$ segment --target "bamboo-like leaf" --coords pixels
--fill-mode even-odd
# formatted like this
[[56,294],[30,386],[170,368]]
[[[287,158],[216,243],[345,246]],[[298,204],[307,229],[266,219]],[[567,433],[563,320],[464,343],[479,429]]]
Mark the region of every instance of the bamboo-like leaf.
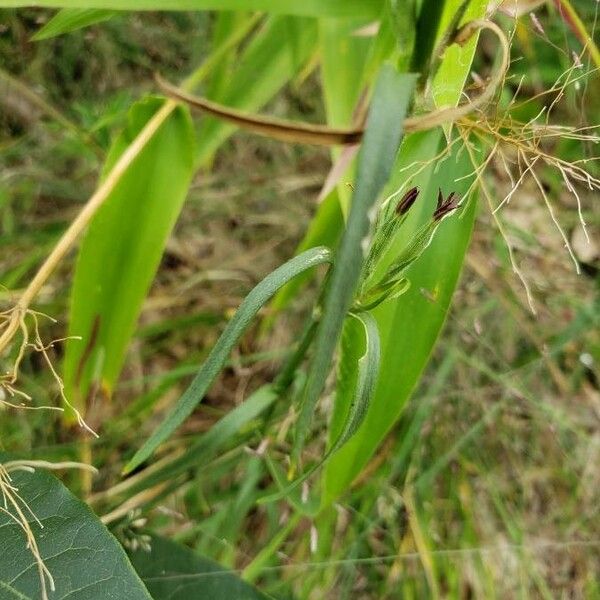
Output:
[[331,277],[329,289],[324,302],[323,314],[316,337],[315,349],[310,366],[309,374],[297,424],[293,458],[297,460],[309,428],[315,405],[322,390],[329,370],[333,354],[344,320],[349,309],[358,283],[364,258],[363,246],[368,237],[370,223],[368,214],[388,179],[402,135],[402,124],[411,99],[415,76],[408,74],[398,74],[391,66],[387,65],[382,68],[376,84],[358,164],[358,175],[347,227],[342,238]]
[[[100,389],[109,395],[120,372],[130,338],[133,333],[141,307],[159,263],[164,246],[181,208],[193,173],[194,141],[192,125],[187,110],[178,107],[161,127],[130,167],[91,223],[81,245],[73,282],[69,330],[70,336],[82,336],[82,341],[70,339],[67,344],[63,370],[66,394],[82,412],[86,398]],[[119,157],[164,101],[157,99],[148,99],[135,105],[130,112],[128,126],[115,142],[104,165],[107,174]]]
[[369,18],[376,18],[379,14],[383,5],[383,0],[305,0],[301,2],[294,0],[2,0],[2,7],[13,7],[36,6],[50,8],[104,9],[129,11],[162,10],[180,11],[187,10],[229,10],[256,11],[314,17],[329,16],[335,17],[350,16]]
[[[400,415],[425,366],[445,319],[471,233],[475,211],[475,199],[471,198],[462,215],[445,220],[432,243],[407,273],[411,288],[395,300],[384,303],[375,310],[381,336],[382,358],[379,381],[369,412],[361,429],[329,462],[323,478],[323,501],[326,505],[344,492],[364,467]],[[421,189],[420,198],[408,214],[406,222],[376,269],[375,278],[381,277],[418,229],[431,218],[439,186],[447,194],[453,191],[464,193],[472,182],[473,167],[463,155],[459,161],[456,150],[446,162],[435,161],[417,176],[412,175],[417,166],[433,160],[447,142],[439,129],[411,134],[405,139],[389,187],[390,191],[417,186]],[[469,71],[475,48],[470,44],[459,57],[448,48],[439,69],[432,91],[434,97],[444,97],[446,105],[458,103],[463,83]],[[462,0],[446,0],[444,13],[437,37],[443,35],[457,10],[463,5]],[[483,0],[471,0],[463,20],[482,17],[487,3]],[[453,79],[441,79],[440,74],[450,72]]]
[[167,417],[138,451],[125,467],[124,472],[130,472],[151,456],[158,446],[172,434],[195,409],[215,379],[234,346],[263,305],[286,283],[299,274],[318,265],[331,262],[332,258],[331,252],[326,247],[318,247],[307,251],[293,258],[265,277],[247,296],[211,351],[199,372]]
[[[463,45],[453,44],[444,50],[444,58],[434,76],[432,91],[433,98],[438,106],[456,105],[461,96],[464,85],[470,71],[470,67],[477,45],[478,35],[475,35]],[[486,0],[471,0],[467,6],[461,23],[465,23],[473,19],[481,18],[485,13],[486,7],[490,3]],[[461,6],[461,0],[447,0],[440,30],[444,31],[450,24],[455,13]]]
[[[82,410],[85,397],[99,388],[109,395],[121,369],[126,348],[133,333],[140,308],[156,269],[168,234],[180,210],[193,169],[189,153],[183,157],[168,132],[183,113],[179,109],[155,135],[91,224],[82,246],[73,284],[70,333],[84,338],[79,342],[68,342],[64,368],[64,378],[68,397]],[[253,109],[270,99],[294,73],[288,51],[284,44],[285,24],[291,17],[271,18],[246,49],[234,76],[226,87],[227,94],[236,94],[236,105]],[[192,161],[208,157],[236,128],[214,121],[202,131],[202,137]],[[136,118],[137,122],[119,140],[105,168],[106,173],[144,119]],[[301,48],[305,61],[309,53],[310,43],[316,36],[315,25],[309,22],[302,39]],[[220,55],[222,47],[227,48],[229,38],[238,38],[236,32],[225,33],[226,39],[215,49],[214,56]],[[180,170],[183,158],[187,161],[185,174]],[[168,144],[162,144],[162,135],[167,135]],[[191,137],[191,128],[187,123],[187,135]],[[137,114],[142,108],[136,108],[132,113]]]
[[[354,125],[355,115],[354,113],[362,91],[364,66],[372,43],[372,38],[357,35],[358,31],[368,23],[364,19],[356,18],[336,19],[323,17],[319,22],[319,33],[321,53],[321,77],[328,125],[334,127],[348,127]],[[347,216],[350,200],[350,189],[341,182],[338,182],[338,192],[343,212]],[[354,160],[347,166],[348,180],[354,179]],[[340,150],[334,147],[331,152],[333,163],[340,157]]]
[[[325,502],[330,502],[342,493],[362,469],[398,418],[428,359],[446,316],[468,244],[475,214],[475,200],[471,199],[463,213],[444,220],[428,248],[408,270],[407,277],[411,284],[410,288],[396,300],[382,304],[374,310],[382,337],[382,358],[379,382],[368,414],[360,430],[330,462],[324,480]],[[461,155],[460,160],[455,153],[434,174],[433,167],[414,181],[421,184],[420,211],[415,210],[414,225],[430,218],[435,206],[437,188],[465,193],[472,181],[473,168],[467,156]],[[427,153],[434,156],[443,137],[439,130],[416,135],[419,139],[408,140],[401,154],[401,164],[407,165]],[[384,261],[383,271],[400,250],[410,232],[404,234]]]
[[64,9],[60,11],[37,32],[32,38],[33,41],[39,41],[48,39],[86,27],[109,19],[117,13],[113,10],[101,9],[94,9],[77,8],[73,9]]

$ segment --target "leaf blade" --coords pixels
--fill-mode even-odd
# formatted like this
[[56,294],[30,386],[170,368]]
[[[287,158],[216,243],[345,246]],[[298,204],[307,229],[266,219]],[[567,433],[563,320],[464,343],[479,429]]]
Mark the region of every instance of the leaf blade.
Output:
[[377,18],[383,4],[383,0],[329,0],[325,3],[321,0],[305,0],[301,3],[294,0],[34,0],[3,0],[3,7],[18,8],[16,7],[34,6],[52,8],[67,8],[125,10],[137,11],[144,10],[229,10],[234,11],[238,10],[268,12],[275,14],[288,14],[300,16],[332,16],[336,17],[347,16],[360,16],[368,18]]
[[55,15],[40,29],[31,37],[32,41],[42,41],[98,23],[108,20],[117,13],[115,11],[104,9],[90,9],[80,8],[68,9],[61,10]]
[[[164,246],[182,206],[193,173],[194,137],[191,121],[186,109],[176,108],[134,161],[92,221],[83,239],[76,266],[72,288],[69,327],[69,336],[82,336],[86,343],[71,339],[67,344],[63,368],[66,395],[83,412],[86,397],[100,386],[109,396],[123,364],[128,343],[134,330],[143,302],[159,264]],[[109,171],[130,143],[162,104],[162,100],[152,98],[137,103],[130,112],[128,126],[114,143],[105,165],[105,174]]]
[[293,258],[265,277],[246,297],[225,329],[196,376],[169,415],[142,446],[124,468],[124,473],[130,472],[151,456],[158,446],[172,434],[191,413],[202,398],[220,371],[230,352],[259,310],[283,285],[306,270],[322,264],[332,262],[331,253],[327,248],[319,247],[307,251]]
[[142,579],[147,585],[154,600],[187,600],[191,598],[206,598],[212,600],[266,600],[268,597],[217,563],[198,555],[189,549],[164,538],[154,535],[150,537],[150,551],[139,550],[128,552],[133,564]]
[[316,348],[311,361],[308,378],[296,428],[296,438],[294,444],[294,458],[296,463],[304,441],[315,405],[323,388],[341,329],[358,283],[364,258],[362,244],[369,231],[369,211],[388,179],[402,135],[402,124],[411,99],[415,76],[408,74],[399,74],[388,64],[381,69],[376,87],[358,162],[358,176],[347,226],[342,238],[331,277],[329,289],[324,302],[323,313],[316,336]]

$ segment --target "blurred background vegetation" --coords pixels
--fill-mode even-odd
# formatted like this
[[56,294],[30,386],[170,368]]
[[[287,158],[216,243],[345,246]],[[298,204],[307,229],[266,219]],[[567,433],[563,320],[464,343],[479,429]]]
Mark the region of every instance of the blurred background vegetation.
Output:
[[[482,598],[600,598],[600,304],[598,281],[600,212],[592,192],[579,193],[592,244],[585,244],[574,198],[556,173],[547,172],[542,182],[582,269],[578,275],[535,184],[523,184],[502,213],[520,267],[535,296],[537,316],[531,314],[522,285],[512,270],[505,243],[483,201],[461,281],[444,331],[427,371],[401,419],[354,489],[324,515],[317,528],[305,519],[287,523],[280,505],[254,506],[259,435],[212,461],[211,468],[174,482],[146,514],[156,529],[260,583],[264,591],[278,597],[321,598],[477,597]],[[152,91],[154,70],[174,80],[193,69],[208,50],[215,20],[210,13],[133,13],[38,44],[30,38],[51,17],[51,10],[3,10],[0,31],[0,303],[8,305],[91,193],[111,139],[124,125],[129,105],[145,91]],[[154,401],[166,405],[179,395],[239,303],[254,284],[293,253],[315,210],[316,197],[331,164],[327,150],[282,144],[238,132],[219,152],[213,169],[196,176],[150,294],[112,402],[98,407],[93,419],[105,424],[102,439],[94,449],[94,461],[102,472],[93,489],[104,490],[119,479],[120,453],[142,442],[138,433],[144,406]],[[581,45],[549,3],[517,20],[503,16],[505,29],[513,31],[511,86],[521,81],[521,97],[529,99],[520,120],[532,119],[549,99],[539,94],[554,86],[581,53]],[[248,335],[204,403],[185,424],[181,440],[206,430],[261,383],[272,379],[274,362],[289,346],[300,321],[293,320],[312,304],[301,296],[269,336]],[[78,437],[53,412],[1,410],[0,443],[4,449],[48,457],[78,456]],[[557,102],[554,122],[589,128],[600,123],[599,78],[593,75],[567,85]],[[287,87],[265,111],[317,122],[325,121],[318,71],[306,71]],[[43,322],[43,339],[63,337],[73,260],[65,262],[43,290],[36,308],[59,320]],[[22,372],[21,387],[40,404],[57,404],[56,384],[36,354],[28,356]],[[597,144],[557,139],[552,152],[568,161],[600,157]],[[494,161],[484,175],[497,198],[505,197],[512,185],[500,161]],[[580,0],[572,3],[598,42],[599,2]],[[474,65],[474,75],[492,59],[483,42]],[[83,484],[73,474],[65,479],[75,491]],[[581,70],[590,68],[588,56],[583,54]]]

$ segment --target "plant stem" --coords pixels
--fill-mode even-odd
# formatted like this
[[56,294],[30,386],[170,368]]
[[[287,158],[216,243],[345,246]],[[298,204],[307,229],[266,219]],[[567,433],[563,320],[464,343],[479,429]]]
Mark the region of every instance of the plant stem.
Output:
[[584,24],[569,0],[554,0],[554,3],[561,17],[589,53],[596,67],[600,69],[600,50],[587,30]]

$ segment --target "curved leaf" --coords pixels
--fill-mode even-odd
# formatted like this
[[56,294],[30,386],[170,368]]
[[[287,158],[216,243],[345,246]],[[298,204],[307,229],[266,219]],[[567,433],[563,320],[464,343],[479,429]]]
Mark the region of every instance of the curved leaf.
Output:
[[268,275],[248,294],[214,346],[199,372],[171,412],[124,468],[125,473],[130,472],[151,456],[155,449],[173,433],[193,411],[197,405],[201,401],[218,374],[234,346],[263,305],[286,283],[299,274],[318,265],[332,262],[331,252],[326,247],[318,247],[307,251],[293,258]]
[[[399,417],[426,364],[443,325],[460,272],[472,230],[476,208],[475,198],[471,197],[462,214],[444,221],[431,244],[416,263],[406,273],[412,287],[398,299],[381,304],[374,312],[378,322],[382,346],[382,358],[379,382],[366,419],[359,431],[330,461],[323,480],[324,496],[331,502],[345,491],[365,466]],[[410,237],[432,216],[439,186],[447,194],[453,191],[464,194],[473,182],[473,167],[467,157],[455,151],[444,163],[434,159],[446,143],[441,128],[409,135],[404,141],[388,189],[392,191],[417,185],[421,190],[421,197],[408,214],[407,222],[375,271],[382,276],[390,264],[401,253]],[[447,50],[434,80],[432,95],[450,105],[457,103],[474,54],[475,46],[471,42],[459,51],[453,46]],[[464,0],[446,0],[438,36],[443,34]],[[487,0],[471,0],[462,21],[484,16]],[[414,170],[432,160],[427,168],[413,176]]]
[[[277,482],[283,488],[278,492],[261,498],[258,503],[265,503],[277,500],[287,496],[321,467],[354,436],[363,422],[368,410],[378,377],[381,352],[377,323],[372,315],[366,312],[355,315],[351,313],[346,321],[342,338],[342,353],[345,348],[347,352],[342,360],[336,405],[343,410],[343,420],[339,416],[332,422],[331,435],[333,441],[321,459],[292,483],[283,483],[278,470],[269,462],[269,466]],[[314,502],[306,512],[316,512],[318,505]],[[351,376],[347,379],[344,378],[352,372]],[[340,394],[345,397],[340,400]]]
[[[359,432],[331,460],[324,483],[328,499],[333,500],[345,490],[364,467],[399,416],[425,366],[446,317],[451,298],[455,288],[470,238],[474,220],[476,203],[472,197],[461,215],[446,219],[440,226],[438,233],[419,259],[407,270],[407,277],[411,284],[410,288],[396,300],[383,303],[374,310],[382,337],[382,361],[378,385],[367,416]],[[464,194],[472,182],[473,167],[466,156],[453,155],[436,174],[428,170],[420,181],[422,188],[421,211],[415,210],[415,230],[424,217],[430,219],[434,209],[437,186]],[[442,136],[440,130],[418,135],[421,143],[408,139],[401,156],[402,164],[411,164],[433,142],[436,149]],[[396,243],[386,261],[387,265],[402,249],[404,237]]]
[[[85,504],[71,494],[54,476],[42,471],[33,472],[17,471],[11,473],[12,483],[18,490],[18,494],[31,509],[31,513],[21,504],[37,543],[42,558],[54,580],[56,591],[48,594],[52,600],[92,600],[108,598],[126,598],[130,600],[152,600],[150,595],[133,569],[119,543]],[[0,545],[2,552],[0,563],[0,597],[8,599],[37,600],[41,599],[41,583],[38,569],[21,527],[4,512],[0,512]]]

